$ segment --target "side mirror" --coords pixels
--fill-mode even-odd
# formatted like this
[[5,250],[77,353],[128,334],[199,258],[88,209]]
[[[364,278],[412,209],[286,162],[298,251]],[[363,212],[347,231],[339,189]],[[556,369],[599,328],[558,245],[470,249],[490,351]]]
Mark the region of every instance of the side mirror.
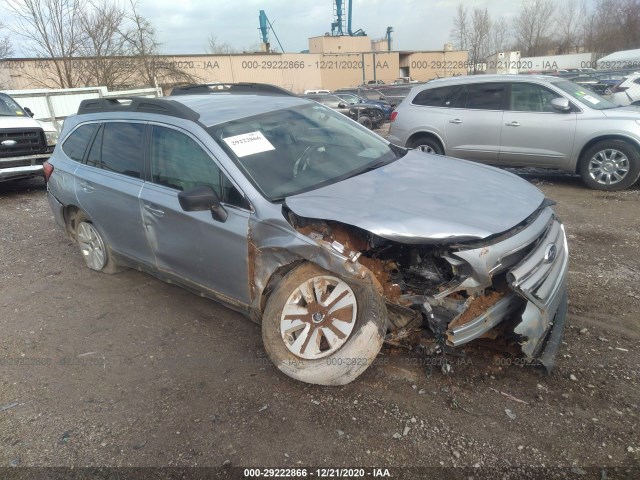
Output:
[[339,103],[338,106],[338,108],[342,109],[347,108],[347,105],[344,103]]
[[23,107],[23,109],[30,117],[34,117],[34,113],[27,107]]
[[551,105],[554,110],[564,113],[570,112],[571,111],[571,107],[569,102],[567,98],[562,97],[558,97],[551,100]]
[[221,204],[217,195],[209,186],[200,186],[184,192],[180,192],[178,195],[179,202],[181,207],[184,211],[201,211],[210,210],[214,219],[221,222],[225,222],[228,216],[227,212]]

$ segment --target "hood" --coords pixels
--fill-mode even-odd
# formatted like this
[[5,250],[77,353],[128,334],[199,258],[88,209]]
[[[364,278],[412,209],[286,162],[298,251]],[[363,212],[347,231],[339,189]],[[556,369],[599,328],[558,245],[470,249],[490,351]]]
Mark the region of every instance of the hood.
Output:
[[482,239],[509,230],[530,216],[544,201],[543,193],[526,181],[505,171],[467,161],[413,151],[409,151],[403,158],[377,169],[322,188],[286,198],[285,204],[296,214],[304,217],[336,221],[355,226],[387,239],[405,243],[448,243]]
[[601,110],[605,116],[613,118],[625,119],[640,120],[640,106],[628,106],[607,110]]
[[28,116],[0,116],[0,128],[37,128],[42,126],[36,121],[32,118]]

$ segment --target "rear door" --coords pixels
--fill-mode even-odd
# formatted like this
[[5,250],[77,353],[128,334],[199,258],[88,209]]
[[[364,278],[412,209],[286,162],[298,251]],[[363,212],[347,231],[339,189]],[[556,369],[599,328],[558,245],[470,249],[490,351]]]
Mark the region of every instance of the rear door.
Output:
[[453,107],[460,107],[447,109],[448,117],[445,121],[445,131],[446,155],[489,163],[495,163],[499,161],[500,143],[504,111],[507,99],[507,84],[502,82],[468,83]]
[[551,101],[555,98],[564,96],[540,84],[525,82],[513,82],[510,86],[510,100],[509,109],[505,112],[502,133],[500,156],[500,164],[512,165],[551,167],[564,168],[570,160],[573,149],[577,120],[577,108],[567,113],[560,112],[552,108]]
[[[213,158],[199,141],[187,132],[166,126],[153,125],[150,139],[149,160],[151,181],[146,183],[141,193],[141,215],[159,270],[187,284],[204,287],[226,297],[245,304],[249,304],[248,258],[248,224],[250,213],[249,203],[221,170]],[[180,206],[178,194],[200,186],[209,186],[216,192],[228,214],[227,220],[223,222],[214,219],[210,211],[185,212]]]
[[146,264],[154,265],[154,258],[148,243],[140,214],[139,196],[143,187],[144,155],[144,144],[147,125],[143,123],[111,121],[103,123],[95,136],[84,164],[79,166],[75,175],[75,190],[79,204],[116,252]]

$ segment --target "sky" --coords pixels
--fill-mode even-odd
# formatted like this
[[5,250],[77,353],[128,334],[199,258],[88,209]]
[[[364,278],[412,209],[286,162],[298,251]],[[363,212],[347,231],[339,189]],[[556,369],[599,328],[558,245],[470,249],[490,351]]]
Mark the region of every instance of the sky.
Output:
[[[205,54],[209,36],[214,35],[219,43],[227,43],[237,50],[256,48],[260,41],[258,17],[260,9],[264,9],[286,52],[299,52],[308,48],[308,38],[330,32],[333,19],[333,0],[139,0],[140,12],[156,27],[162,54]],[[455,11],[461,0],[353,0],[352,30],[363,29],[371,39],[384,38],[387,26],[393,26],[393,50],[440,50],[446,42],[450,41]],[[493,19],[503,16],[508,24],[512,23],[520,7],[520,0],[462,0],[465,7],[487,7]],[[17,41],[13,41],[17,56],[29,57],[29,52],[21,52]],[[0,15],[7,23],[11,20],[0,7]],[[271,45],[277,46],[276,37],[271,33]],[[555,0],[556,4],[560,5],[568,0]]]

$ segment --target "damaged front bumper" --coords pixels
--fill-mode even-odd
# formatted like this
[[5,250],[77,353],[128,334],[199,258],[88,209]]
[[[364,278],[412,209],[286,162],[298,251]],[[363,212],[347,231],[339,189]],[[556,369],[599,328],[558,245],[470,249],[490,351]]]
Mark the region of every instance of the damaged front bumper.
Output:
[[472,266],[475,274],[464,281],[469,289],[484,287],[489,279],[505,273],[509,289],[503,297],[480,315],[462,324],[457,324],[455,319],[449,325],[446,335],[448,345],[459,346],[486,335],[504,321],[508,319],[514,322],[513,334],[517,337],[522,352],[527,360],[540,362],[550,372],[561,341],[567,310],[567,293],[566,282],[568,266],[568,249],[564,227],[548,206],[531,225],[510,238],[489,246],[455,252],[456,256],[462,258]]

